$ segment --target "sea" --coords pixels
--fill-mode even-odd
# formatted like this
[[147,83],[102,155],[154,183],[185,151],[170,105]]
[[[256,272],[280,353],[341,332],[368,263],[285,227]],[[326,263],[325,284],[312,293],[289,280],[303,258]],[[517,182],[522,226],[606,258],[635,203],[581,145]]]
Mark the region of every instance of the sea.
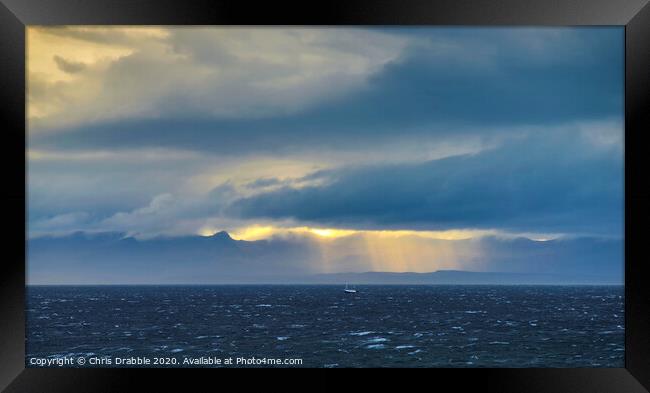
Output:
[[[28,286],[26,304],[26,367],[255,367],[513,367],[624,367],[624,286],[438,286],[379,285],[357,286],[357,293],[345,293],[343,285],[225,285],[221,286]],[[56,363],[56,359],[70,359],[70,363]]]

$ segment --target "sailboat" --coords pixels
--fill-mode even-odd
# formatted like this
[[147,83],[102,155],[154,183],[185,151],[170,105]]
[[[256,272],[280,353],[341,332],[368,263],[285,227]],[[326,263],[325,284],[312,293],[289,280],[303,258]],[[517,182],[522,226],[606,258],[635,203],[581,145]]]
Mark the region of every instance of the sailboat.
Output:
[[357,293],[357,290],[352,288],[349,288],[347,282],[346,284],[346,288],[345,286],[344,292],[349,293]]

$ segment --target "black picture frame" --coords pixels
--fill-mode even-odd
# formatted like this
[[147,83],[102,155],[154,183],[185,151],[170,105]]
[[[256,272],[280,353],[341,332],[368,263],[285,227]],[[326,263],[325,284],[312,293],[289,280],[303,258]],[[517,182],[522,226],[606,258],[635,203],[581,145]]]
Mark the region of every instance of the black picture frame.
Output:
[[[647,137],[650,109],[650,7],[647,0],[555,0],[463,0],[425,1],[350,0],[291,3],[287,2],[136,0],[0,0],[0,109],[3,133],[4,179],[6,187],[3,193],[5,258],[0,277],[0,388],[8,392],[95,392],[156,391],[155,386],[188,390],[187,381],[175,372],[125,369],[47,369],[25,368],[25,319],[24,312],[26,235],[25,230],[26,170],[25,143],[25,26],[77,24],[162,25],[374,25],[404,24],[409,25],[625,25],[625,345],[625,369],[429,369],[419,375],[423,383],[435,381],[435,386],[452,386],[454,391],[468,386],[495,392],[642,392],[650,390],[650,294],[646,284],[650,277],[648,264],[643,255],[645,220],[649,217],[650,189],[644,169],[648,166]],[[192,372],[192,382],[202,380],[212,386],[231,376],[239,385],[249,385],[251,379],[242,379],[242,370],[220,370],[216,372]],[[321,388],[333,381],[329,377],[324,381],[318,379]],[[265,377],[261,382],[286,380]]]

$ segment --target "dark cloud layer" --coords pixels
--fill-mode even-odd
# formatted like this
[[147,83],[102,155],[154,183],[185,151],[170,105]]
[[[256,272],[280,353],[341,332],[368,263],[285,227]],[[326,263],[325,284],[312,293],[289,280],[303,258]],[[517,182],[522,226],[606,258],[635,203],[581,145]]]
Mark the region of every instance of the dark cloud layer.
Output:
[[330,176],[330,182],[323,186],[299,188],[284,187],[278,190],[238,200],[229,209],[230,213],[248,218],[292,219],[332,226],[352,226],[441,229],[456,228],[495,228],[507,230],[539,232],[585,232],[620,236],[622,229],[623,186],[622,181],[623,166],[620,144],[594,146],[590,139],[579,133],[557,133],[531,136],[513,141],[497,148],[472,155],[457,156],[418,164],[384,165],[341,170],[320,174]]
[[556,125],[579,119],[599,119],[621,115],[623,107],[623,30],[600,28],[596,29],[575,29],[554,34],[550,31],[487,30],[478,32],[474,29],[412,30],[387,30],[417,38],[401,58],[388,64],[379,72],[370,77],[367,84],[343,96],[297,112],[221,119],[189,112],[187,118],[177,114],[172,118],[164,116],[156,120],[137,119],[99,123],[70,129],[55,135],[32,135],[29,143],[36,147],[71,148],[177,147],[230,154],[260,151],[282,153],[318,146],[334,148],[368,145],[386,139],[402,138],[408,135],[418,138],[439,134],[453,134],[480,127],[482,134],[517,125]]

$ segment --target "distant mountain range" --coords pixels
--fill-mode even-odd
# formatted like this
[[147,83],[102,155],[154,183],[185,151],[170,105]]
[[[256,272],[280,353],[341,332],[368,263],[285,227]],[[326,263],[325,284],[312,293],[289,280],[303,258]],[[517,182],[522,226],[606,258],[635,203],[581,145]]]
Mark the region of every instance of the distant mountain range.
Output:
[[[351,255],[337,261],[329,261],[328,271],[336,273],[323,274],[322,251],[317,239],[307,236],[288,237],[254,241],[234,240],[224,231],[211,236],[158,237],[150,239],[138,239],[119,233],[86,233],[80,232],[65,236],[29,238],[27,268],[28,284],[200,284],[269,283],[342,284],[346,282],[358,284],[623,284],[622,241],[586,238],[539,242],[523,238],[507,240],[489,237],[478,240],[486,255],[480,264],[487,272],[444,270],[427,273],[401,273],[368,271],[367,255]],[[356,239],[332,240],[329,246],[343,248]],[[460,240],[460,246],[469,241]]]

